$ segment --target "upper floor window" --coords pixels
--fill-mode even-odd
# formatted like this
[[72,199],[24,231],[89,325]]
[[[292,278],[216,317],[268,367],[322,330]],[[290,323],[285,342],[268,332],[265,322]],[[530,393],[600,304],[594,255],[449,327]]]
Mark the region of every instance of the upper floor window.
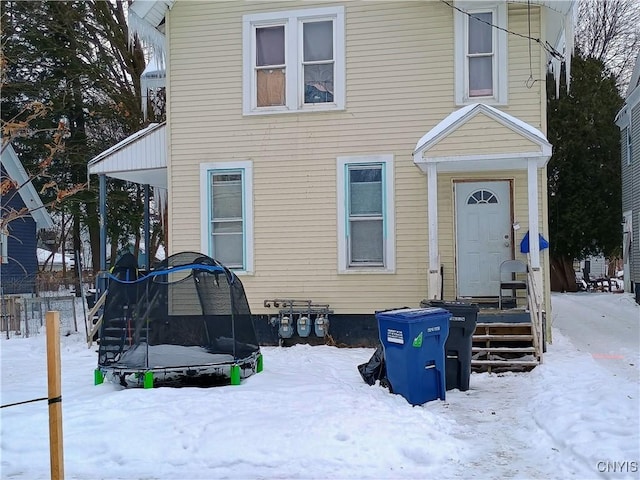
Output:
[[507,103],[507,41],[506,32],[499,29],[507,27],[507,8],[505,3],[498,4],[485,2],[459,2],[455,4],[467,13],[455,10],[455,95],[457,104],[466,104],[476,102],[503,104]]
[[393,196],[393,164],[391,155],[365,157],[338,157],[338,218],[339,272],[346,273],[357,271],[364,272],[392,272],[395,267],[395,254]]
[[252,166],[251,162],[223,162],[215,163],[201,164],[201,206],[202,218],[201,225],[202,251],[219,261],[229,268],[239,271],[253,271],[253,233]]
[[345,101],[344,33],[344,7],[328,7],[323,8],[245,15],[243,21],[243,114],[252,114],[343,109]]

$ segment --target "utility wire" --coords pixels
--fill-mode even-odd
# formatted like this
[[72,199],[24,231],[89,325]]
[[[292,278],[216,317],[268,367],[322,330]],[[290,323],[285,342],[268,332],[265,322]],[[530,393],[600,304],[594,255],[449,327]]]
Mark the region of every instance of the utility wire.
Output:
[[474,16],[466,11],[454,5],[446,0],[439,0],[443,3],[455,10],[466,15],[475,20],[488,25],[493,28],[521,38],[531,40],[536,42],[553,57],[559,60],[564,60],[564,56],[547,42],[542,42],[541,38],[536,38],[529,35],[524,35],[507,29],[491,23]]
[[528,89],[532,88],[536,81],[533,76],[532,59],[532,49],[531,26],[531,0],[527,0],[527,8],[528,28],[528,32],[529,40],[528,38],[529,59],[530,75],[525,84]]

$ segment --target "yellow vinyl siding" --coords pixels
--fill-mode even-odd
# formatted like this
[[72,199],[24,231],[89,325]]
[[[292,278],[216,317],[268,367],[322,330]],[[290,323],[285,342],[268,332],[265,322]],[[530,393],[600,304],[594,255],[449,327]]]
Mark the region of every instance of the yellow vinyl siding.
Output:
[[[372,313],[376,310],[404,305],[415,306],[426,296],[428,246],[426,178],[413,163],[411,153],[418,139],[454,109],[453,12],[442,2],[176,2],[168,16],[170,155],[170,251],[201,250],[199,164],[207,162],[253,161],[254,237],[254,274],[242,277],[253,313],[267,313],[262,300],[275,297],[306,299],[328,304],[338,313]],[[345,5],[346,109],[341,111],[242,116],[242,15],[252,13],[332,6]],[[396,267],[395,274],[338,275],[337,205],[336,164],[337,156],[390,154],[394,155]],[[536,125],[540,125],[540,101],[537,92],[524,88],[522,97],[504,110]],[[454,258],[453,211],[440,217],[442,259],[450,270]],[[443,176],[439,181],[441,213],[445,211],[452,181]],[[513,49],[521,52],[527,43],[509,38],[510,63]],[[526,14],[515,18],[513,28],[526,28]],[[519,91],[521,80],[509,82],[510,98]],[[445,274],[445,281],[454,282],[453,276]],[[526,198],[526,178],[522,188]]]
[[[515,35],[508,35],[509,102],[507,106],[499,107],[506,112],[535,127],[540,129],[542,125],[541,98],[546,99],[545,87],[546,73],[540,66],[541,59],[545,53],[537,43]],[[508,4],[508,27],[511,31],[528,37],[528,9],[526,4]],[[540,39],[540,7],[531,6],[531,37]],[[529,55],[529,47],[531,43],[531,63]]]
[[540,152],[540,147],[533,142],[526,139],[517,133],[483,114],[478,114],[428,150],[428,156],[432,157],[443,156],[455,156],[468,155],[470,151],[476,154],[499,154],[533,152]]

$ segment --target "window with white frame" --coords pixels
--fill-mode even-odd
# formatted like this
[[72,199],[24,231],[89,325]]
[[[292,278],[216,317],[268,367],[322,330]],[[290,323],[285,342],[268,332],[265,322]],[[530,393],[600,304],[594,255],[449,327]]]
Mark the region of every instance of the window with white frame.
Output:
[[482,103],[507,104],[507,39],[505,30],[507,26],[507,8],[504,2],[499,4],[476,1],[460,2],[455,3],[461,11],[455,10],[455,95],[457,104]]
[[344,40],[344,7],[319,8],[248,15],[243,16],[243,114],[254,114],[343,109],[345,93]]
[[231,269],[242,272],[253,272],[253,206],[252,183],[252,165],[250,161],[243,162],[226,162],[201,164],[200,171],[201,193],[201,228],[202,250]]
[[338,225],[339,273],[368,272],[393,272],[395,268],[395,250],[393,188],[393,155],[377,155],[373,156],[339,157],[337,161],[338,203]]

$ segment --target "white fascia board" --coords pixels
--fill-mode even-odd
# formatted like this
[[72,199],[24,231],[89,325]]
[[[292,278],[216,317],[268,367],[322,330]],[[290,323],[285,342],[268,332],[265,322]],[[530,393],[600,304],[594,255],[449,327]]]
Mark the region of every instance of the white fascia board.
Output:
[[494,107],[483,104],[472,104],[464,107],[452,113],[439,123],[419,140],[414,151],[414,156],[422,157],[424,152],[428,150],[442,139],[474,117],[481,112],[504,126],[528,139],[534,143],[540,146],[542,153],[550,152],[551,146],[546,137],[541,131],[525,122],[502,111]]
[[539,168],[545,167],[552,155],[540,152],[525,152],[523,153],[490,154],[459,156],[433,157],[423,157],[419,159],[414,159],[414,163],[423,173],[427,173],[430,165],[436,165],[437,171],[441,173],[456,172],[481,171],[524,170],[528,168],[529,161],[533,160]]
[[[101,162],[117,152],[122,150],[136,142],[143,139],[159,129],[163,129],[166,125],[166,121],[161,123],[153,123],[143,129],[136,132],[99,154],[88,162],[88,174],[99,173],[105,173],[109,170],[103,170],[98,166]],[[166,162],[165,165],[158,165],[161,167],[166,166]]]
[[614,121],[619,128],[622,129],[626,128],[629,124],[630,122],[630,118],[627,105],[624,105],[623,107],[617,114]]
[[21,163],[13,147],[9,144],[2,151],[1,158],[1,162],[10,178],[18,183],[18,193],[26,207],[29,209],[29,213],[36,223],[38,230],[53,228],[54,225],[51,216],[44,206],[35,188],[32,183],[28,174]]
[[621,129],[625,128],[630,125],[631,120],[630,113],[631,109],[636,108],[640,101],[640,85],[628,96],[623,106],[616,116],[615,121],[616,125]]
[[639,52],[635,62],[634,68],[631,77],[626,93],[626,97],[629,98],[631,94],[640,90],[640,52]]
[[477,107],[480,104],[471,104],[453,112],[446,117],[433,128],[430,130],[418,141],[414,150],[414,155],[419,154],[428,149],[460,125],[467,121],[467,117],[473,109]]

